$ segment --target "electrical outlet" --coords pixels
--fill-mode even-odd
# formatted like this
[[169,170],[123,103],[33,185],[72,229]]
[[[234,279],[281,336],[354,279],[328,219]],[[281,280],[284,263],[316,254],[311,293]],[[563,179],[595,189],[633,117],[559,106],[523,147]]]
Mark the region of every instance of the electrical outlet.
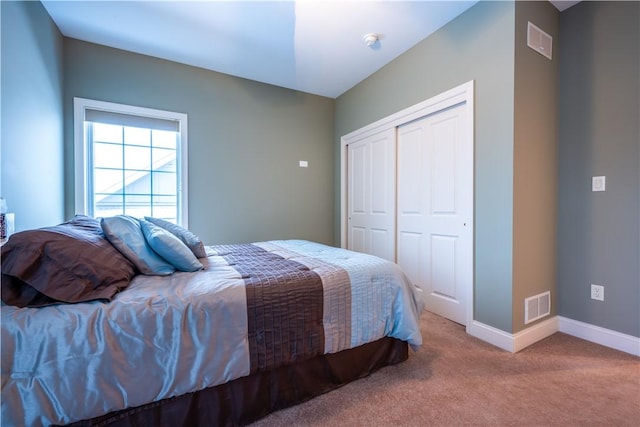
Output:
[[600,285],[591,284],[591,299],[602,301],[604,301],[604,286]]

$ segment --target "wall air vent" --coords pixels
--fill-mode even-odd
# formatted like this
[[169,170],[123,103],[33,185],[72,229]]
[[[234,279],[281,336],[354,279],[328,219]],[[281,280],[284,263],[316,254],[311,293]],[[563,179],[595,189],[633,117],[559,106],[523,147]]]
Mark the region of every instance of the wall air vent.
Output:
[[534,50],[544,56],[551,60],[552,58],[552,37],[530,22],[528,22],[527,39],[527,45]]
[[525,299],[525,310],[524,323],[527,324],[534,321],[546,316],[550,314],[550,309],[551,305],[550,300],[550,291],[545,292]]

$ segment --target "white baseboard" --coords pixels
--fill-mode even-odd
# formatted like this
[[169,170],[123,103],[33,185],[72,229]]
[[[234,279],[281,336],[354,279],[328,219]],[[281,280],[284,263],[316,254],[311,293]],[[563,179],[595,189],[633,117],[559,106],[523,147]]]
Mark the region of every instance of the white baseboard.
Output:
[[519,351],[541,340],[550,336],[559,330],[557,315],[535,324],[515,334],[514,335],[514,352]]
[[559,319],[559,331],[585,340],[618,350],[640,357],[640,338],[614,331],[568,318],[557,316]]
[[488,343],[510,352],[514,352],[513,339],[512,334],[474,320],[471,324],[467,326],[466,331],[468,334]]
[[474,320],[471,325],[467,328],[467,332],[471,335],[496,346],[504,350],[515,353],[527,347],[532,344],[545,338],[558,331],[558,322],[557,315],[551,318],[535,324],[528,328],[515,334],[511,334]]
[[473,336],[507,351],[515,353],[559,331],[582,339],[640,357],[640,338],[559,316],[554,316],[515,334],[512,334],[474,320],[466,329],[467,333]]

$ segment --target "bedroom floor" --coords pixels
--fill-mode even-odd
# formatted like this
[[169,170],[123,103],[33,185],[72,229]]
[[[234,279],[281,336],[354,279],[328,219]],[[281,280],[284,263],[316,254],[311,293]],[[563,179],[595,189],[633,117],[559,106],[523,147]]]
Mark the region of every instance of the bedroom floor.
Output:
[[409,360],[399,365],[384,368],[368,377],[299,405],[275,413],[251,425],[255,427],[292,426],[521,426],[636,426],[640,417],[640,358],[561,333],[557,333],[515,354],[506,352],[466,334],[464,327],[425,311],[420,320],[425,345],[418,353],[410,352]]

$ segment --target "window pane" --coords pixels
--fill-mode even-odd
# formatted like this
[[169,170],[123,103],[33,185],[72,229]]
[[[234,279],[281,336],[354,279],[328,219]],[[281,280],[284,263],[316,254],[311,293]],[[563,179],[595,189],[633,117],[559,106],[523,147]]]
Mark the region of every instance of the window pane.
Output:
[[157,147],[175,149],[177,148],[177,132],[168,131],[154,130],[152,132],[153,143],[153,147]]
[[177,175],[172,172],[152,172],[152,192],[156,195],[173,195],[177,194]]
[[146,146],[150,146],[151,140],[151,130],[149,129],[130,127],[125,127],[124,129],[125,141],[124,139],[125,144],[138,145]]
[[176,170],[176,150],[161,149],[153,148],[152,151],[153,165],[154,170],[168,171],[175,172]]
[[96,200],[94,206],[94,217],[105,217],[118,215],[123,213],[123,197],[120,195],[108,195],[110,196],[97,195]]
[[175,223],[177,218],[177,196],[153,196],[153,212],[152,216],[165,219]]
[[122,193],[123,187],[123,175],[121,170],[95,168],[93,176],[93,190],[94,194],[115,194]]
[[106,124],[97,123],[93,123],[92,129],[93,131],[93,137],[94,141],[99,142],[103,142],[122,143],[122,126]]
[[151,215],[151,195],[125,195],[125,199],[124,214],[133,216],[139,218]]
[[130,194],[151,194],[151,187],[150,172],[146,171],[126,171],[125,176],[126,187],[125,188],[125,193]]
[[123,146],[120,144],[116,144],[94,143],[93,149],[94,167],[103,168],[111,168],[122,169],[123,163]]
[[151,170],[151,152],[149,148],[136,146],[131,146],[125,145],[124,147],[125,153],[124,169]]

